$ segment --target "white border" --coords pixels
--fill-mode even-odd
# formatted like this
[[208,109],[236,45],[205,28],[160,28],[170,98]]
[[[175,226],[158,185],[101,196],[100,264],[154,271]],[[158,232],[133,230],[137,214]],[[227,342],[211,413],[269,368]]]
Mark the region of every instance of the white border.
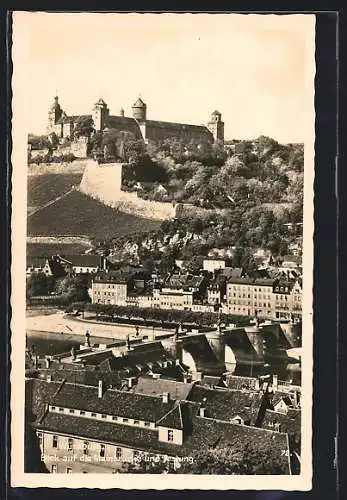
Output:
[[12,163],[13,167],[12,184],[12,263],[11,267],[12,287],[11,305],[12,309],[11,332],[12,338],[11,369],[11,438],[12,442],[11,457],[11,486],[16,487],[44,487],[148,489],[205,489],[224,490],[232,489],[277,490],[296,490],[309,491],[312,486],[312,431],[313,323],[312,319],[313,279],[313,201],[315,116],[314,103],[315,48],[314,44],[315,16],[310,14],[298,14],[307,18],[307,30],[311,32],[310,42],[307,46],[307,72],[306,76],[307,108],[302,117],[298,116],[298,120],[305,120],[307,135],[305,142],[305,160],[304,227],[304,256],[303,349],[302,366],[304,367],[302,379],[302,473],[297,476],[244,476],[164,475],[130,474],[118,475],[82,474],[38,474],[24,473],[24,432],[25,328],[25,272],[26,238],[26,206],[27,122],[28,96],[26,84],[28,73],[30,35],[27,20],[31,13],[23,12],[13,12],[13,47],[12,51],[13,69],[12,85],[13,95],[12,107],[13,111],[12,131],[13,143]]

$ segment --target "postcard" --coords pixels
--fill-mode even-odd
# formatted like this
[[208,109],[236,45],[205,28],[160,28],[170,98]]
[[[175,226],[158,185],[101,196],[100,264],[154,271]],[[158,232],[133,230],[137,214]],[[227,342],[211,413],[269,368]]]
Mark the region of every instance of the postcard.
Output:
[[315,15],[308,14],[264,14],[13,12],[12,188],[11,455],[11,486],[67,488],[309,490],[312,486],[312,358],[313,234]]

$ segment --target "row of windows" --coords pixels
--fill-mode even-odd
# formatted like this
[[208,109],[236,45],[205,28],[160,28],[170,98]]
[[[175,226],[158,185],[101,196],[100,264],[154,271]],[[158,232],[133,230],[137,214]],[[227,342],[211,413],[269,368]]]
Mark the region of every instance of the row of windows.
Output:
[[97,283],[93,283],[93,287],[96,288],[96,287],[99,288],[103,287],[101,288],[105,289],[119,289],[126,288],[126,285],[124,284],[109,284]]
[[50,406],[49,409],[50,411],[55,412],[73,414],[89,418],[95,418],[115,422],[126,424],[139,426],[150,427],[154,428],[155,424],[151,422],[131,419],[113,415],[103,414],[83,410],[79,410],[68,408],[62,407]]

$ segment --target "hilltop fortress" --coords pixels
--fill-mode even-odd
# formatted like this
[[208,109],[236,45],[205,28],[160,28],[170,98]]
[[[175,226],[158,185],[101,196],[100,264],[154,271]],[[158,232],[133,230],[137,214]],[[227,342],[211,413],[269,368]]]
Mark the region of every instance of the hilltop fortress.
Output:
[[222,114],[218,111],[214,111],[211,115],[209,121],[206,126],[202,125],[196,125],[150,120],[147,119],[147,106],[140,97],[136,101],[132,107],[132,117],[126,117],[123,108],[120,110],[119,115],[111,115],[108,107],[105,101],[101,98],[95,103],[91,114],[87,115],[76,115],[68,116],[60,105],[58,96],[56,96],[52,105],[49,110],[47,133],[55,133],[61,139],[66,138],[73,139],[74,127],[77,121],[82,119],[93,118],[94,126],[96,132],[108,131],[106,129],[115,129],[119,131],[124,131],[131,132],[136,139],[145,141],[147,143],[151,141],[162,141],[168,138],[176,138],[188,142],[192,140],[208,142],[224,142],[224,124],[222,120]]

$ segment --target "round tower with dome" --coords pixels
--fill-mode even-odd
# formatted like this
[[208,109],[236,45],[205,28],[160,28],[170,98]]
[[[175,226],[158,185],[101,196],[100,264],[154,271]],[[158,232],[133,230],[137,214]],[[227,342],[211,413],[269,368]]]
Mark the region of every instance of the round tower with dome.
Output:
[[139,122],[145,122],[146,120],[146,113],[147,107],[143,100],[139,97],[133,105],[132,108],[133,114],[133,118],[135,119]]

